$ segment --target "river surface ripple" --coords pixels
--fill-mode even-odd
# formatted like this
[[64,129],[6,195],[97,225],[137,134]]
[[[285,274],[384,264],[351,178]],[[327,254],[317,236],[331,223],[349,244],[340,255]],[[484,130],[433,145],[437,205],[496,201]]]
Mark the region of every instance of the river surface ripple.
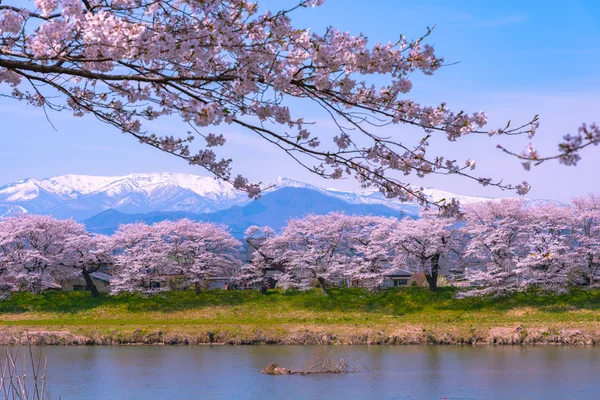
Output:
[[[65,347],[34,347],[34,352],[40,352],[49,359],[47,383],[53,398],[65,400],[76,399],[284,399],[288,400],[303,399],[445,399],[600,399],[600,348],[544,347],[341,346],[226,346],[166,347],[161,346]],[[314,360],[326,357],[337,360],[343,358],[350,364],[364,363],[369,369],[353,374],[297,376],[268,376],[260,374],[261,369],[273,361],[288,368],[306,368]]]

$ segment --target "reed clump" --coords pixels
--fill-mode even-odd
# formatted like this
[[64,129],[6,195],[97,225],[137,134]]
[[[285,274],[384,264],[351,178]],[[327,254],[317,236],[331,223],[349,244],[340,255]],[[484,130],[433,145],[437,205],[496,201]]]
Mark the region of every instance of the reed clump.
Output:
[[50,398],[46,384],[46,376],[48,364],[47,356],[42,359],[41,352],[36,357],[33,352],[30,344],[25,347],[18,347],[11,351],[7,349],[2,361],[0,359],[0,398],[7,400],[49,400]]

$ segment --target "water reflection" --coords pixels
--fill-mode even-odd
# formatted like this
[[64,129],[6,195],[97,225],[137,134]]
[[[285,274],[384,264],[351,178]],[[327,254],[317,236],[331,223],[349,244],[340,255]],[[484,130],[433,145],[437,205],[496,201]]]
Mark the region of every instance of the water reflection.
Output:
[[[49,357],[48,383],[54,396],[64,399],[280,399],[441,399],[444,395],[448,399],[572,399],[597,398],[600,387],[600,348],[534,347],[530,348],[508,347],[419,347],[367,346],[331,347],[322,346],[240,347],[125,347],[46,347],[34,349]],[[313,360],[325,357],[336,359],[344,358],[352,364],[364,362],[370,370],[354,374],[299,376],[265,376],[258,372],[271,361],[290,368],[308,367]]]

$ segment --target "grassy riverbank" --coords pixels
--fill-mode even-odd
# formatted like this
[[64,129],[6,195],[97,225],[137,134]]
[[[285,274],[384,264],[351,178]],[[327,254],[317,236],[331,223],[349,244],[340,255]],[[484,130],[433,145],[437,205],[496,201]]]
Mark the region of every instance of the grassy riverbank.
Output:
[[600,344],[600,291],[575,291],[560,296],[533,292],[517,294],[507,298],[453,299],[453,288],[442,288],[435,294],[423,288],[408,288],[371,294],[358,289],[334,289],[329,297],[317,290],[306,292],[270,291],[264,295],[254,291],[208,291],[197,296],[192,292],[174,292],[151,296],[129,295],[90,297],[87,293],[69,292],[53,292],[36,296],[22,292],[0,303],[0,344],[13,344],[27,331],[34,342],[53,344],[115,344],[124,343],[171,344],[193,344],[216,343],[241,344],[267,343],[272,344],[381,344],[385,343],[404,344],[518,344],[525,343]]

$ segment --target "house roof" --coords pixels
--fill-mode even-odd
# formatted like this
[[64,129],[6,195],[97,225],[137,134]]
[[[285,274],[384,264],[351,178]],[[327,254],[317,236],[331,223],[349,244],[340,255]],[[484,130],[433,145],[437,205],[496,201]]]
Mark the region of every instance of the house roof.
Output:
[[410,277],[414,274],[413,273],[402,269],[396,269],[398,270],[394,270],[386,274],[385,276],[390,277]]
[[111,275],[104,272],[98,271],[90,274],[90,277],[109,283],[110,283],[111,277]]

